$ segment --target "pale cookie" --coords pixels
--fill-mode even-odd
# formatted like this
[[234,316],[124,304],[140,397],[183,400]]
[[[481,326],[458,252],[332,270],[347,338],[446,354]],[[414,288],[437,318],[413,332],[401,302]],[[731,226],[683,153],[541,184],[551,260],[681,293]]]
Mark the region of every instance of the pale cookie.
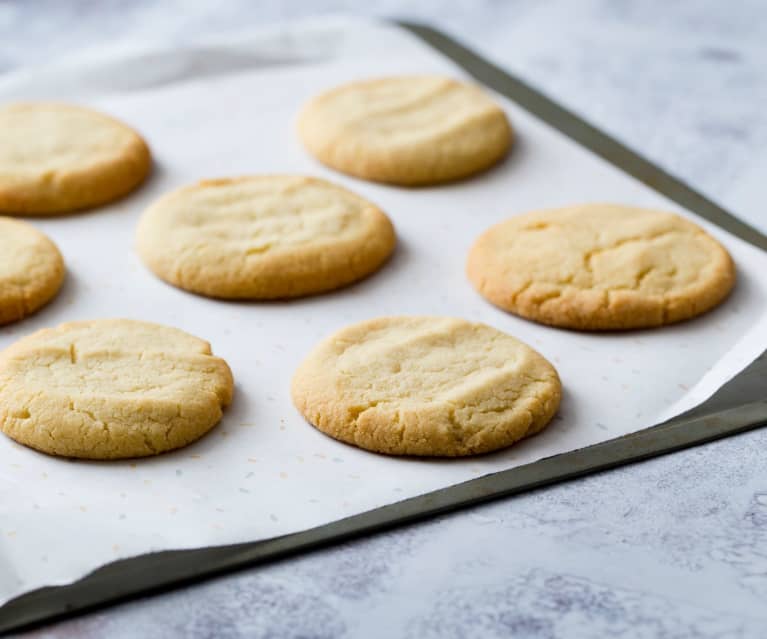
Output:
[[323,180],[293,176],[255,176],[203,181],[166,195],[147,210],[140,221],[137,234],[138,250],[145,263],[160,278],[183,289],[217,298],[244,299],[289,298],[328,291],[361,279],[378,269],[387,259],[395,247],[395,234],[389,218],[373,204],[346,190]]
[[504,112],[487,94],[477,87],[439,76],[414,76],[384,78],[347,84],[320,95],[308,103],[299,117],[299,134],[306,148],[322,163],[339,171],[368,180],[410,186],[434,184],[459,179],[487,169],[504,157],[512,143],[512,129]]
[[100,113],[80,107],[55,103],[20,103],[0,106],[0,212],[16,214],[59,214],[100,205],[122,197],[138,186],[148,174],[151,167],[150,151],[142,138],[127,126]]
[[735,284],[735,267],[725,248],[695,224],[674,214],[611,204],[592,204],[526,214],[497,224],[480,236],[470,251],[467,267],[468,278],[482,295],[500,308],[541,323],[573,329],[595,330],[628,329],[659,326],[691,318],[707,311],[723,301]]
[[33,313],[50,301],[58,292],[64,279],[65,271],[64,261],[57,247],[49,238],[29,224],[7,218],[0,217],[0,326],[23,318]]
[[543,429],[555,414],[562,394],[558,374],[549,362],[522,342],[491,327],[458,319],[434,317],[390,317],[370,320],[343,329],[317,345],[296,372],[292,385],[292,401],[311,424],[333,438],[376,452],[403,455],[434,456],[462,456],[488,452],[508,446]]
[[97,320],[68,323],[53,329],[42,330],[22,339],[0,354],[0,430],[20,443],[53,455],[94,459],[114,459],[154,455],[190,444],[211,429],[222,418],[222,408],[231,402],[233,391],[232,375],[225,361],[212,355],[209,343],[173,328],[132,320]]

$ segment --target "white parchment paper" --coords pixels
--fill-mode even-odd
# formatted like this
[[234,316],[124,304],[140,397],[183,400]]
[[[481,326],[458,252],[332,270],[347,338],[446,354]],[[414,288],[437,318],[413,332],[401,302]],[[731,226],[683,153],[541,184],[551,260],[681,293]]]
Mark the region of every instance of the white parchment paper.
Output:
[[[32,220],[60,245],[70,272],[58,300],[32,318],[0,330],[0,348],[34,330],[74,319],[129,317],[169,324],[211,341],[215,352],[229,361],[236,379],[236,400],[220,425],[198,443],[177,452],[144,460],[102,463],[63,460],[39,454],[0,436],[0,602],[39,586],[71,582],[108,561],[156,550],[197,547],[261,539],[307,528],[442,487],[619,436],[652,425],[697,405],[761,353],[767,345],[767,254],[697,219],[728,247],[737,261],[739,282],[725,305],[701,318],[661,330],[585,335],[543,327],[500,312],[477,295],[464,277],[465,256],[473,239],[490,224],[529,210],[587,201],[611,201],[676,210],[680,209],[511,104],[504,102],[519,137],[512,155],[501,167],[475,179],[439,188],[401,189],[354,180],[323,169],[302,150],[294,131],[295,113],[310,96],[335,84],[376,74],[435,71],[460,76],[460,71],[417,40],[393,27],[360,22],[328,21],[263,31],[247,37],[178,51],[157,48],[107,53],[0,79],[0,100],[47,97],[79,101],[114,114],[135,126],[149,140],[158,163],[153,178],[138,193],[112,206],[75,216]],[[560,414],[544,433],[498,454],[463,460],[417,460],[378,456],[333,441],[306,424],[289,403],[289,383],[295,367],[316,341],[347,323],[388,314],[438,314],[486,322],[531,344],[557,366],[566,390]],[[162,193],[202,177],[288,172],[325,176],[378,203],[394,219],[400,242],[394,258],[380,273],[357,285],[332,294],[284,303],[227,303],[194,296],[161,283],[142,266],[133,248],[134,227],[143,209]]]

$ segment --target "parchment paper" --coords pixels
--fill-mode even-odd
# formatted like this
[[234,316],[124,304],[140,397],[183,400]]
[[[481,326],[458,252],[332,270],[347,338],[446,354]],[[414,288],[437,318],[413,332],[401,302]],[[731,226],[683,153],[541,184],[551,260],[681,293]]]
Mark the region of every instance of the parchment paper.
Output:
[[[112,206],[75,216],[31,220],[59,243],[70,271],[59,299],[34,317],[0,331],[0,348],[37,329],[76,319],[127,316],[173,325],[211,341],[215,352],[229,361],[236,379],[236,400],[220,425],[198,443],[177,452],[143,460],[103,463],[62,460],[37,453],[0,436],[0,602],[39,586],[67,583],[112,560],[148,552],[256,540],[303,529],[455,483],[619,436],[658,423],[698,404],[759,355],[767,345],[767,255],[698,219],[735,255],[740,280],[725,305],[699,319],[663,329],[612,334],[578,334],[539,326],[496,310],[475,293],[464,276],[465,257],[472,240],[490,224],[529,210],[587,201],[610,201],[679,210],[672,204],[502,99],[518,134],[510,160],[482,177],[439,188],[403,189],[356,181],[323,169],[302,150],[294,131],[295,113],[308,97],[337,83],[379,74],[434,71],[460,76],[458,69],[399,29],[365,22],[325,21],[268,30],[234,40],[174,51],[157,47],[80,57],[77,61],[0,79],[0,100],[46,97],[81,101],[128,121],[146,136],[158,161],[153,179],[136,194]],[[417,460],[378,456],[333,441],[306,424],[289,403],[289,383],[295,367],[316,341],[345,324],[380,315],[413,313],[458,316],[490,324],[530,343],[558,367],[566,390],[560,414],[544,433],[502,452],[465,460]],[[336,293],[285,303],[225,303],[191,295],[161,283],[142,266],[133,248],[133,230],[143,209],[162,193],[203,177],[290,172],[323,176],[343,184],[380,205],[393,218],[400,239],[395,257],[381,272],[366,281]]]

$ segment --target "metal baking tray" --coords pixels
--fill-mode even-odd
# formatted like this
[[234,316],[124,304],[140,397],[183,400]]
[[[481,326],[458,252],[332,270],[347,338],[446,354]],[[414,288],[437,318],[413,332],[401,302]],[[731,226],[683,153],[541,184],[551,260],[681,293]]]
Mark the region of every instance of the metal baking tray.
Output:
[[[43,588],[18,597],[0,608],[0,635],[139,596],[155,593],[261,563],[305,552],[510,495],[709,442],[767,424],[767,352],[703,404],[665,423],[619,438],[455,485],[298,533],[262,541],[199,549],[155,553],[110,563],[71,585]],[[743,222],[690,187],[517,78],[482,58],[449,36],[429,26],[407,22],[396,23],[465,70],[479,82],[501,94],[610,163],[670,199],[755,246],[767,251],[767,237]]]

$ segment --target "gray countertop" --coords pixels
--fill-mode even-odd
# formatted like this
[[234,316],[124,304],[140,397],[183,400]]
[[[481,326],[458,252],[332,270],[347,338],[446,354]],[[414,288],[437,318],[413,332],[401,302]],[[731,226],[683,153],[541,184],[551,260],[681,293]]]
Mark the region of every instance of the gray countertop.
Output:
[[[694,449],[505,500],[321,552],[240,573],[161,596],[127,604],[31,632],[28,637],[305,637],[543,637],[767,637],[767,430],[758,430]],[[525,78],[765,230],[767,216],[760,204],[767,164],[767,5],[761,0],[670,2],[663,0],[551,0],[420,1],[378,0],[365,3],[367,14],[409,17],[434,23]],[[103,0],[0,2],[0,73],[100,44],[142,40],[180,42],[292,17],[359,10],[363,3],[320,1],[250,3],[246,0],[210,3]]]

